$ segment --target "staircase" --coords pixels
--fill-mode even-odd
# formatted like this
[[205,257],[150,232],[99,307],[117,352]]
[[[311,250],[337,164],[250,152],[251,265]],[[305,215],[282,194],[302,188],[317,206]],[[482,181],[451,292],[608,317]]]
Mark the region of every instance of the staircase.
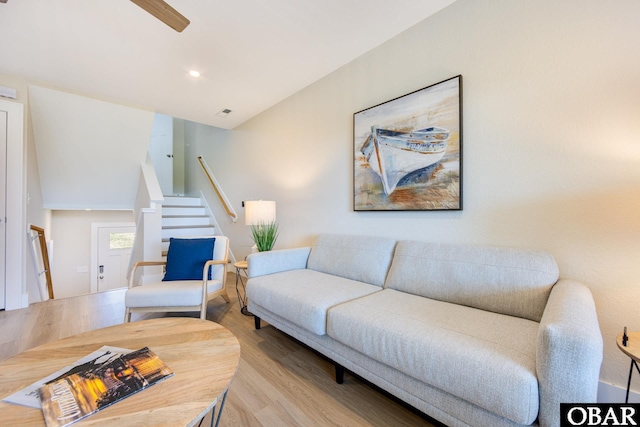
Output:
[[169,244],[170,237],[183,237],[208,236],[216,234],[215,227],[208,209],[199,197],[168,196],[164,196],[164,202],[162,208],[162,255],[166,256]]

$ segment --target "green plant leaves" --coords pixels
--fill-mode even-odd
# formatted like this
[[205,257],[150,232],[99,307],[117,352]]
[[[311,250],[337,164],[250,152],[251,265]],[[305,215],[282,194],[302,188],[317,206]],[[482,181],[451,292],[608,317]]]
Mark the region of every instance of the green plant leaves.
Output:
[[268,223],[263,223],[255,224],[251,225],[251,231],[253,240],[257,247],[260,252],[264,251],[268,251],[272,249],[276,240],[278,236],[278,225],[276,221]]

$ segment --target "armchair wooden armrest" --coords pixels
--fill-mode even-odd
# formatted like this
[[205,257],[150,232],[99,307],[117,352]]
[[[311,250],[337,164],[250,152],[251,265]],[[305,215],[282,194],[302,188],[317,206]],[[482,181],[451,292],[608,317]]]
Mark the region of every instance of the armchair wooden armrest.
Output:
[[157,266],[166,265],[166,261],[139,261],[134,264],[129,275],[129,279],[128,286],[129,289],[133,287],[134,287],[134,285],[135,273],[138,267],[153,266]]
[[[207,282],[209,279],[209,270],[211,266],[216,265],[224,265],[228,264],[228,259],[221,260],[209,260],[204,264],[203,271],[203,277],[202,281],[203,289],[203,295],[206,295],[207,291]],[[225,277],[226,275],[226,267],[225,269]],[[223,281],[223,289],[224,287],[224,279]]]

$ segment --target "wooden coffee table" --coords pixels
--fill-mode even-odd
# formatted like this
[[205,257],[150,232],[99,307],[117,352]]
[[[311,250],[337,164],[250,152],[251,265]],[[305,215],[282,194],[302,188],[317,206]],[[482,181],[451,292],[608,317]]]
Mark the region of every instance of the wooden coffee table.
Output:
[[[228,387],[237,370],[240,356],[240,345],[235,336],[220,324],[198,319],[173,317],[138,321],[95,330],[39,346],[0,362],[0,400],[70,364],[105,345],[126,348],[134,350],[147,346],[153,351],[174,371],[175,375],[138,393],[128,397],[74,424],[80,426],[100,424],[121,426],[160,425],[193,426],[210,413],[213,425],[216,405],[220,405],[217,412],[221,412]],[[45,426],[41,410],[0,402],[0,425]]]

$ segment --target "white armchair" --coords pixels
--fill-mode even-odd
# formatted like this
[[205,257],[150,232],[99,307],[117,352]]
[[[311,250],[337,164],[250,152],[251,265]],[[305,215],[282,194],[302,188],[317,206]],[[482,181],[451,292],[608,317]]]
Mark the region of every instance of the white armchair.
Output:
[[[207,236],[207,237],[188,239],[171,239],[166,261],[141,261],[134,265],[130,274],[128,288],[125,295],[125,322],[130,322],[132,312],[173,312],[200,311],[200,318],[205,319],[207,302],[221,295],[229,304],[230,300],[225,287],[229,249],[229,239],[225,236]],[[145,277],[135,273],[141,267],[166,265],[164,277],[157,274]]]

